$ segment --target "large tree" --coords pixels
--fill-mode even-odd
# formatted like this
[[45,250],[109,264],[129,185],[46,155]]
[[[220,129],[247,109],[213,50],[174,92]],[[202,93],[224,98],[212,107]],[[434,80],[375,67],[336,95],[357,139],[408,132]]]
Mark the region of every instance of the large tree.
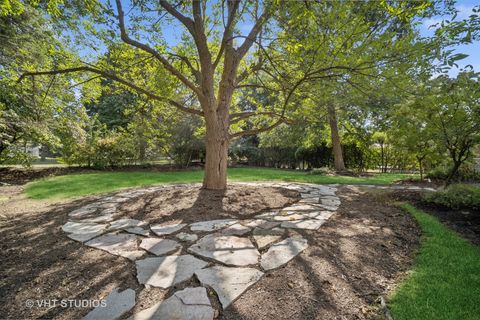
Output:
[[[302,86],[309,82],[342,77],[352,73],[368,74],[368,70],[378,68],[377,56],[362,48],[375,48],[374,53],[386,46],[393,46],[394,51],[400,48],[394,40],[402,36],[396,28],[425,8],[429,2],[410,3],[401,1],[393,6],[384,2],[296,2],[224,0],[215,2],[197,0],[174,3],[166,0],[152,1],[132,1],[127,8],[126,1],[117,0],[113,3],[101,4],[90,0],[85,8],[73,5],[60,7],[62,14],[56,20],[82,32],[75,34],[75,40],[91,45],[91,51],[101,51],[102,47],[120,40],[140,52],[131,59],[132,65],[141,66],[145,59],[152,59],[175,79],[175,89],[166,91],[154,81],[144,81],[147,73],[155,72],[156,68],[148,68],[132,76],[113,63],[107,64],[94,61],[71,66],[67,68],[43,71],[28,71],[23,77],[35,75],[55,75],[76,72],[93,73],[116,82],[149,99],[158,100],[180,111],[203,117],[206,129],[206,160],[203,186],[208,189],[224,189],[226,185],[226,172],[228,157],[228,147],[232,139],[248,134],[254,134],[269,130],[287,121],[287,115],[301,106]],[[277,101],[271,106],[242,110],[236,103],[236,91],[249,86],[260,86],[277,92]],[[398,55],[388,55],[381,61],[382,66],[398,60]],[[166,34],[184,30],[180,40]],[[303,36],[292,30],[305,27]],[[357,33],[355,24],[362,22],[362,27]],[[273,85],[262,83],[265,79]],[[255,119],[245,126],[245,121]],[[66,36],[73,36],[72,30]]]
[[67,89],[71,79],[53,77],[47,81],[36,81],[32,79],[27,83],[16,83],[19,73],[26,69],[45,68],[52,68],[63,63],[66,58],[73,57],[72,53],[66,50],[60,41],[56,37],[55,32],[49,27],[45,18],[37,10],[25,4],[22,12],[16,15],[0,15],[0,37],[2,44],[0,48],[0,161],[12,161],[18,164],[23,159],[29,160],[24,147],[30,143],[54,146],[58,144],[58,138],[55,133],[62,124],[75,121],[80,111],[76,108],[77,104],[72,90]]
[[[230,131],[230,119],[237,117],[245,117],[250,115],[231,113],[232,99],[238,83],[244,79],[253,68],[245,58],[268,21],[272,16],[275,7],[271,1],[259,2],[223,1],[215,5],[210,5],[209,10],[205,1],[193,1],[174,4],[165,0],[157,1],[136,1],[131,4],[126,15],[123,1],[116,0],[114,10],[108,5],[98,5],[91,11],[101,18],[95,21],[96,24],[104,23],[110,33],[101,39],[107,41],[112,32],[118,32],[122,41],[152,57],[193,94],[199,106],[186,106],[184,101],[163,95],[161,88],[146,88],[133,79],[127,79],[99,65],[81,65],[63,69],[27,72],[23,76],[63,74],[73,72],[91,72],[118,82],[152,99],[167,103],[181,111],[204,117],[206,129],[206,160],[204,182],[204,187],[208,189],[224,189],[226,185],[226,173],[229,143],[233,135]],[[171,21],[173,27],[182,27],[194,45],[194,52],[184,45],[185,50],[168,51],[157,36],[161,30],[160,25]],[[158,22],[150,23],[151,12],[157,13]],[[238,31],[249,24],[253,26],[245,33]],[[110,23],[109,18],[115,18],[116,26]],[[249,133],[236,132],[235,136]],[[101,31],[96,35],[105,36]],[[258,128],[257,132],[268,128]]]

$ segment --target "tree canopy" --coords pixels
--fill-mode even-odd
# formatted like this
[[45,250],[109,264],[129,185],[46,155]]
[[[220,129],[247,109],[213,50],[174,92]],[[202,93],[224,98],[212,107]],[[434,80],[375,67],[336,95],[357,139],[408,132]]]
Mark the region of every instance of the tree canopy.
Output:
[[[454,50],[456,45],[479,41],[478,6],[467,19],[456,19],[455,3],[448,1],[321,1],[309,2],[287,1],[166,1],[32,1],[8,0],[1,4],[0,34],[6,41],[0,53],[2,83],[1,156],[11,155],[19,141],[45,144],[58,151],[68,161],[92,165],[91,157],[81,159],[74,151],[82,150],[83,154],[124,154],[119,163],[165,155],[185,164],[194,156],[205,162],[204,188],[221,189],[226,187],[226,169],[229,159],[245,160],[254,147],[256,160],[274,154],[271,148],[280,148],[293,168],[311,158],[310,165],[331,164],[339,171],[355,168],[360,170],[380,166],[384,171],[397,167],[420,167],[421,171],[439,161],[439,153],[449,153],[452,163],[452,173],[472,155],[478,129],[475,125],[466,126],[465,151],[445,136],[460,136],[453,125],[442,131],[438,125],[448,117],[457,122],[476,119],[478,76],[470,65],[453,80],[446,74],[467,56]],[[421,22],[429,17],[454,15],[440,23],[431,37],[420,33]],[[322,151],[326,161],[313,155]],[[133,152],[120,151],[122,145]],[[101,160],[102,165],[115,163]]]

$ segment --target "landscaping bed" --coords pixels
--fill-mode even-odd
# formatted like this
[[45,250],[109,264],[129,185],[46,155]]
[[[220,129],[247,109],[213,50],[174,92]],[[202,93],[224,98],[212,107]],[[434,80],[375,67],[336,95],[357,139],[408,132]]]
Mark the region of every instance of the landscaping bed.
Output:
[[[224,311],[219,314],[220,319],[312,319],[332,318],[363,319],[378,315],[376,299],[390,290],[400,275],[410,267],[411,259],[418,245],[420,233],[416,223],[408,214],[382,201],[377,195],[366,193],[357,187],[340,187],[338,194],[343,201],[337,212],[317,231],[303,230],[299,232],[311,244],[308,248],[285,266],[267,274]],[[61,227],[67,220],[67,213],[95,199],[91,197],[82,200],[58,202],[36,201],[36,207],[20,205],[26,201],[32,201],[19,196],[11,199],[2,206],[1,235],[2,251],[0,298],[3,302],[0,311],[0,318],[57,318],[62,319],[79,318],[89,312],[89,308],[27,308],[24,303],[28,299],[102,299],[115,287],[132,288],[137,292],[138,298],[148,304],[146,297],[162,298],[170,295],[171,291],[141,287],[134,276],[134,262],[83,245],[67,238]],[[238,215],[238,210],[250,210],[229,200],[222,213],[217,206],[203,207],[204,217],[212,218]],[[295,194],[289,195],[277,188],[278,194],[273,195],[274,190],[269,191],[266,208],[297,201]],[[237,198],[239,203],[247,203],[256,197],[251,190],[239,188],[227,192],[227,199]],[[182,191],[183,198],[194,197],[195,193]],[[162,204],[157,203],[158,212],[163,212]],[[173,200],[178,194],[165,195]],[[14,215],[9,213],[15,205]],[[149,305],[136,306],[143,309]]]
[[411,203],[416,207],[425,212],[438,218],[443,223],[460,234],[463,237],[480,246],[480,211],[469,209],[449,209],[443,206],[437,205],[430,203],[426,203],[423,199],[422,195],[417,192],[406,191],[392,193],[392,195],[396,200],[403,201],[407,201]]

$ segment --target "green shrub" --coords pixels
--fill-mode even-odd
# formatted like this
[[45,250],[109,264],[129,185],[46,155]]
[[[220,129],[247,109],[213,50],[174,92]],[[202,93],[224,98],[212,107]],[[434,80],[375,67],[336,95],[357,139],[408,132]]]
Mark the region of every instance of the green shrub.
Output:
[[480,210],[480,188],[471,185],[459,184],[449,186],[446,190],[429,193],[424,195],[424,200],[426,203],[439,205],[440,206],[451,209],[467,209]]
[[437,167],[431,170],[426,174],[426,178],[432,179],[435,180],[444,180],[447,178],[448,174],[448,170],[442,167]]
[[[476,171],[473,165],[465,164],[459,170],[456,177],[454,177],[454,181],[480,181],[480,172]],[[429,178],[433,180],[439,180],[443,181],[447,179],[449,172],[449,168],[443,167],[438,167],[433,169],[427,173],[426,178]]]
[[128,164],[133,163],[136,157],[136,153],[134,139],[128,132],[120,132],[112,131],[104,134],[100,137],[97,137],[83,141],[79,143],[74,141],[63,150],[62,161],[68,164],[76,164],[84,166],[99,168],[115,167]]

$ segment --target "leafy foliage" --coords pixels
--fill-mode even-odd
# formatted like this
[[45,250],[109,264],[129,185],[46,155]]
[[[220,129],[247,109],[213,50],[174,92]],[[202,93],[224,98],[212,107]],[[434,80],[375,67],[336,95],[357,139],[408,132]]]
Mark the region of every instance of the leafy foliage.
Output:
[[455,210],[460,209],[467,209],[480,210],[480,188],[471,185],[459,184],[451,185],[445,190],[425,194],[424,198],[425,202],[438,205],[446,208]]

